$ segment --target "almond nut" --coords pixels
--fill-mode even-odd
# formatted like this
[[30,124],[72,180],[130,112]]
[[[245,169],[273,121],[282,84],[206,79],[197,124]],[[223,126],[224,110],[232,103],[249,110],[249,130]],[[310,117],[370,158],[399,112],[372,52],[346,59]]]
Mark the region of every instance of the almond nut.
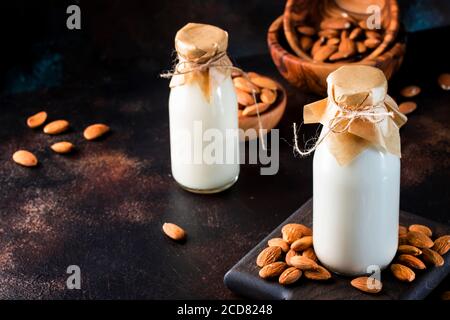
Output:
[[297,255],[293,256],[289,259],[290,266],[291,265],[301,270],[313,270],[317,268],[318,264],[314,261],[304,256]]
[[83,134],[85,139],[88,140],[93,140],[98,138],[102,136],[110,130],[109,126],[100,123],[98,124],[94,124],[89,126],[84,130]]
[[398,239],[398,243],[399,247],[401,245],[405,245],[409,244],[408,239],[406,234],[404,235],[400,235]]
[[264,88],[273,90],[277,90],[278,86],[278,84],[270,78],[262,76],[255,76],[250,78],[252,83],[257,86],[261,88]]
[[305,236],[307,237],[303,237],[297,240],[292,243],[290,248],[295,251],[301,251],[305,250],[309,248],[313,245],[313,240],[312,236]]
[[320,30],[318,34],[320,36],[318,37],[332,38],[337,37],[339,35],[339,31],[334,29],[323,29],[325,30]]
[[45,111],[41,111],[31,116],[27,119],[27,126],[31,128],[35,128],[40,126],[45,122],[47,118],[47,114]]
[[409,98],[417,96],[421,91],[421,88],[417,86],[413,85],[411,85],[406,87],[405,87],[401,90],[400,94],[405,97]]
[[331,274],[328,270],[323,267],[318,265],[314,270],[305,270],[304,272],[304,276],[309,279],[314,280],[327,280],[331,278]]
[[442,256],[434,250],[426,248],[423,248],[422,251],[423,258],[426,263],[431,264],[437,267],[440,267],[444,265],[444,260]]
[[281,231],[282,233],[282,238],[289,244],[290,244],[297,240],[301,238],[303,234],[302,232],[303,228],[300,224],[291,223],[284,226],[283,226]]
[[234,86],[239,89],[251,94],[254,92],[257,93],[261,92],[260,91],[259,87],[258,87],[244,77],[237,77],[233,79]]
[[282,262],[274,262],[272,263],[264,266],[259,272],[259,276],[264,279],[280,276],[286,268],[287,267],[286,263]]
[[300,38],[300,46],[303,51],[309,51],[312,47],[314,42],[310,37],[304,36]]
[[367,48],[363,42],[357,41],[356,44],[356,48],[358,53],[361,54],[365,53],[367,50]]
[[392,264],[390,268],[392,273],[397,279],[401,281],[412,282],[415,278],[415,273],[410,268],[400,264]]
[[356,49],[355,42],[348,37],[347,32],[348,31],[343,31],[341,35],[341,40],[338,48],[338,52],[340,52],[343,57],[346,58],[351,56],[356,53]]
[[363,276],[365,277],[360,277],[356,278],[351,281],[351,285],[356,288],[364,292],[369,293],[377,293],[381,291],[382,289],[382,283],[378,280],[374,278],[370,277],[367,277]]
[[28,167],[32,167],[37,165],[38,161],[35,155],[32,153],[28,151],[24,150],[19,150],[14,153],[12,157],[13,161],[23,166]]
[[69,122],[65,120],[57,120],[52,122],[51,122],[46,125],[43,130],[44,133],[53,135],[61,133],[65,131],[69,128]]
[[252,116],[263,113],[265,111],[270,107],[270,104],[261,102],[246,107],[243,111],[242,114],[244,116]]
[[404,265],[405,265],[412,268],[421,270],[426,269],[426,267],[424,263],[419,259],[412,255],[406,254],[402,254],[398,257],[398,261]]
[[293,250],[289,250],[286,255],[285,259],[285,263],[286,261],[287,265],[292,266],[290,262],[290,260],[292,257],[297,255],[297,252]]
[[304,251],[303,250],[302,256],[304,256],[316,262],[318,261],[318,259],[316,255],[313,247],[311,247],[309,248]]
[[406,115],[411,113],[417,109],[417,105],[415,102],[411,101],[407,101],[399,104],[399,111],[404,114]]
[[313,55],[313,60],[320,62],[322,62],[329,58],[333,53],[337,51],[338,47],[335,45],[329,45],[327,44],[317,49],[317,50]]
[[399,236],[404,235],[406,235],[408,231],[406,227],[404,226],[399,225],[399,229],[398,232]]
[[358,38],[362,33],[362,29],[358,27],[355,28],[350,32],[349,37],[350,39],[354,40]]
[[302,274],[302,271],[294,267],[290,267],[283,271],[279,278],[279,283],[283,285],[288,285],[294,283],[299,280]]
[[74,146],[71,142],[64,141],[60,141],[62,142],[59,142],[52,144],[50,148],[54,151],[54,152],[63,154],[71,152],[73,150]]
[[238,102],[240,105],[247,106],[255,104],[255,101],[252,95],[244,91],[237,88],[235,88],[236,93]]
[[381,42],[381,40],[376,38],[368,38],[363,42],[366,47],[372,49],[377,47]]
[[338,30],[343,29],[347,29],[351,27],[351,24],[347,19],[343,18],[328,18],[321,21],[320,28],[323,29],[336,29]]
[[438,83],[443,90],[450,90],[450,74],[448,73],[443,73],[445,74],[441,74],[438,78]]
[[409,231],[407,234],[407,239],[410,244],[419,248],[431,248],[434,244],[432,240],[426,235],[420,232],[413,231]]
[[260,98],[263,103],[272,104],[276,101],[277,95],[276,91],[264,88],[263,88],[260,95]]
[[432,236],[432,230],[428,227],[424,225],[416,224],[414,224],[409,226],[409,231],[413,231],[420,232],[430,237]]
[[182,240],[186,237],[186,233],[182,228],[175,224],[171,223],[164,223],[162,227],[164,233],[170,238],[174,240]]
[[277,246],[281,248],[283,252],[288,252],[289,250],[289,246],[286,241],[285,241],[281,238],[273,238],[269,240],[268,241],[268,246],[270,247]]
[[311,36],[315,35],[316,32],[314,28],[309,26],[301,26],[297,27],[297,29],[298,32],[307,36]]
[[450,235],[446,235],[440,237],[435,240],[432,249],[441,255],[443,255],[447,253],[450,249]]
[[268,247],[261,251],[257,258],[256,262],[257,266],[262,267],[277,261],[280,257],[282,253],[282,249],[280,247],[276,246],[270,246],[272,247]]
[[421,255],[422,253],[422,252],[419,248],[409,245],[400,245],[398,248],[397,252],[401,254],[407,254],[415,256]]

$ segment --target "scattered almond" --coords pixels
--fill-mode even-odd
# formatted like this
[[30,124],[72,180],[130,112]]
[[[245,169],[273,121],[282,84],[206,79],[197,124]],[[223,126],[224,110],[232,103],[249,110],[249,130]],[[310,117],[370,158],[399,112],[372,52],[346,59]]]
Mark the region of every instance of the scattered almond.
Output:
[[316,255],[313,247],[311,247],[309,248],[304,251],[303,250],[302,256],[304,256],[316,262],[318,261],[318,259]]
[[260,91],[259,87],[255,85],[244,77],[237,77],[233,79],[234,86],[239,89],[248,93],[252,94],[253,92],[257,93],[261,92]]
[[409,98],[417,96],[421,91],[421,88],[417,86],[413,85],[405,87],[401,90],[400,94],[405,97]]
[[62,142],[59,142],[52,144],[50,148],[54,151],[54,152],[63,154],[71,152],[73,150],[74,146],[71,142],[64,141],[60,141]]
[[399,111],[404,114],[406,115],[411,113],[417,109],[417,105],[415,102],[411,101],[408,101],[400,103],[399,107]]
[[400,245],[398,248],[397,252],[401,254],[407,254],[415,256],[421,255],[422,253],[422,252],[419,248],[409,245]]
[[318,264],[314,261],[304,256],[296,255],[292,256],[289,260],[290,265],[297,268],[301,270],[313,270],[317,268],[318,268]]
[[432,240],[426,235],[420,232],[413,231],[409,231],[407,234],[407,239],[410,244],[419,248],[431,248],[434,244]]
[[297,240],[292,243],[290,248],[295,251],[301,251],[305,250],[309,248],[313,245],[313,240],[312,236],[305,236],[307,237],[303,237]]
[[272,246],[264,249],[258,256],[256,262],[257,266],[262,267],[277,261],[280,257],[282,253],[282,249],[280,247],[276,246]]
[[271,79],[267,77],[260,76],[258,77],[256,76],[251,78],[251,82],[255,85],[261,88],[264,88],[273,90],[277,90],[278,86],[276,82]]
[[297,255],[297,252],[293,250],[289,250],[286,255],[285,259],[285,263],[286,261],[287,265],[292,266],[290,262],[290,260],[292,257]]
[[27,126],[31,128],[35,128],[41,126],[45,122],[47,118],[47,114],[45,111],[41,111],[31,116],[27,119]]
[[269,240],[268,241],[268,246],[271,247],[275,246],[280,247],[283,252],[288,252],[289,250],[289,246],[286,241],[285,241],[281,238],[273,238]]
[[300,38],[300,45],[301,49],[305,51],[309,51],[312,47],[314,42],[311,38],[307,36],[304,36]]
[[299,280],[302,274],[302,271],[294,267],[290,267],[283,271],[279,278],[279,283],[283,285],[288,285],[294,283]]
[[347,32],[348,31],[343,31],[341,34],[341,40],[338,48],[338,52],[340,52],[343,57],[346,58],[351,56],[356,53],[356,51],[355,42],[348,37]]
[[358,27],[355,28],[350,32],[349,37],[351,40],[355,40],[356,39],[362,34],[362,29]]
[[244,116],[253,116],[258,114],[258,111],[260,114],[267,110],[270,106],[270,104],[261,102],[246,107],[243,111],[242,114]]
[[338,38],[329,38],[327,41],[327,45],[336,45],[340,43],[340,39]]
[[367,50],[367,48],[363,42],[357,41],[356,44],[356,48],[358,53],[361,54],[365,53]]
[[443,90],[450,90],[450,73],[442,73],[438,78],[438,82],[440,86]]
[[370,48],[372,49],[378,46],[381,42],[381,40],[377,38],[368,38],[364,41],[364,45],[368,48]]
[[426,248],[422,248],[422,254],[423,258],[426,263],[431,264],[437,267],[440,267],[444,265],[444,260],[442,256],[434,250]]
[[410,225],[408,229],[409,231],[413,231],[420,232],[430,237],[432,236],[432,230],[428,227],[424,225],[416,224],[412,224],[414,225]]
[[252,95],[244,91],[237,88],[236,89],[236,93],[238,102],[240,105],[247,106],[251,105],[255,103],[254,99]]
[[275,102],[277,97],[277,95],[276,91],[264,88],[263,88],[261,92],[260,98],[263,103],[271,104]]
[[426,269],[426,267],[424,263],[419,259],[412,255],[406,254],[402,254],[398,257],[398,261],[402,264],[412,268],[421,270]]
[[186,235],[186,233],[182,228],[175,224],[171,223],[164,223],[162,227],[164,233],[170,238],[177,241],[185,239]]
[[286,268],[287,267],[286,263],[282,262],[274,262],[272,263],[264,266],[259,272],[259,276],[264,279],[280,276]]
[[374,278],[370,277],[368,277],[362,276],[364,277],[359,277],[352,280],[351,283],[352,286],[364,292],[369,293],[379,293],[382,289],[382,283],[378,280]]
[[440,237],[435,240],[432,249],[441,255],[443,255],[447,253],[450,249],[450,235],[446,235]]
[[405,226],[401,226],[400,224],[398,232],[399,236],[404,235],[406,235],[408,231],[408,230]]
[[302,231],[303,230],[302,225],[293,223],[292,223],[284,225],[281,230],[283,239],[289,244],[290,244],[297,240],[301,238],[303,234]]
[[313,56],[313,60],[320,62],[324,61],[330,57],[333,53],[337,51],[338,47],[335,45],[324,45],[317,49],[317,50]]
[[304,273],[303,273],[306,278],[313,280],[327,280],[331,278],[331,274],[328,270],[323,267],[318,265],[315,269],[311,270],[305,270]]
[[397,279],[401,281],[412,282],[415,278],[415,273],[410,268],[400,264],[392,264],[390,268],[393,274]]
[[65,131],[69,128],[69,122],[65,120],[57,120],[52,122],[51,122],[46,125],[43,130],[44,133],[53,135],[61,133]]
[[13,161],[23,166],[28,167],[32,167],[37,165],[38,161],[35,155],[32,153],[28,151],[24,150],[19,150],[14,153],[12,157]]
[[409,244],[408,239],[406,234],[402,235],[400,235],[398,239],[398,243],[399,247],[401,245],[405,245]]
[[93,140],[98,138],[102,136],[110,130],[109,126],[100,123],[98,124],[94,124],[89,126],[84,130],[83,134],[85,139],[88,140]]

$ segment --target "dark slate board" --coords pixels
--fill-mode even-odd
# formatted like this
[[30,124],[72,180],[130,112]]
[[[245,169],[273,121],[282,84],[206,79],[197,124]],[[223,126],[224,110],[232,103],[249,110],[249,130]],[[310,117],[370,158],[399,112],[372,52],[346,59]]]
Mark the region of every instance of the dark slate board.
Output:
[[[255,263],[258,253],[267,246],[267,241],[274,237],[280,237],[282,225],[292,222],[302,223],[308,226],[312,226],[312,198],[300,208],[263,240],[226,273],[224,280],[226,286],[231,290],[239,295],[255,299],[298,300],[320,299],[375,300],[424,299],[446,276],[450,270],[450,254],[445,255],[445,263],[443,267],[438,268],[430,266],[425,271],[416,271],[416,279],[411,283],[404,283],[396,280],[388,270],[383,271],[381,277],[383,284],[383,291],[375,295],[363,293],[351,287],[350,282],[351,278],[335,275],[330,281],[324,282],[311,281],[302,277],[299,282],[288,287],[281,286],[275,281],[262,280],[258,275],[259,268]],[[400,211],[400,224],[407,225],[417,223],[430,226],[436,236],[450,234],[450,227],[416,215]]]

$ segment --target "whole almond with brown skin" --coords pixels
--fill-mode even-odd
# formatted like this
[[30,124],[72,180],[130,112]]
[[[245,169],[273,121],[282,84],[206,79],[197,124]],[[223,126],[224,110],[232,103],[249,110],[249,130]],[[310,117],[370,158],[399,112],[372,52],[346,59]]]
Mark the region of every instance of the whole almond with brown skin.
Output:
[[281,231],[282,233],[282,238],[289,244],[290,244],[297,240],[301,238],[303,234],[302,232],[303,228],[300,224],[290,223],[292,224],[287,224],[283,226]]
[[164,223],[162,227],[163,232],[170,238],[177,241],[185,239],[186,235],[186,232],[182,228],[177,225],[173,223]]
[[336,29],[338,30],[343,29],[347,29],[351,27],[351,24],[347,19],[343,18],[328,18],[321,21],[320,28],[323,29]]
[[314,43],[314,42],[311,37],[306,36],[304,36],[300,38],[300,46],[303,51],[309,51],[312,47]]
[[237,77],[233,79],[234,86],[239,89],[251,94],[254,92],[257,93],[261,92],[260,91],[259,87],[255,85],[244,77]]
[[401,254],[407,254],[415,256],[421,255],[422,253],[422,252],[419,248],[409,245],[400,245],[398,248],[397,252]]
[[400,92],[401,95],[408,98],[414,97],[418,95],[421,91],[421,88],[417,86],[413,85],[411,85],[403,88]]
[[282,249],[280,247],[276,246],[271,246],[273,247],[268,247],[261,251],[257,258],[256,262],[257,266],[262,267],[277,261],[280,257],[282,253]]
[[367,38],[372,38],[381,39],[381,35],[377,32],[372,30],[365,30],[365,34]]
[[400,235],[406,235],[408,231],[408,229],[404,226],[399,225],[398,233],[400,237]]
[[434,250],[426,248],[423,248],[422,250],[422,254],[423,258],[426,263],[431,264],[437,267],[440,267],[444,265],[444,260],[442,256]]
[[414,225],[410,225],[408,229],[409,231],[413,231],[420,232],[428,236],[428,237],[432,237],[432,230],[428,227],[424,225],[416,224],[412,224]]
[[302,236],[312,236],[312,230],[311,228],[306,226],[302,224],[295,224],[300,230],[302,234]]
[[399,111],[404,114],[406,115],[411,113],[417,109],[417,105],[415,102],[411,101],[407,101],[399,104]]
[[283,271],[283,272],[279,277],[279,283],[283,285],[288,285],[294,283],[299,280],[302,274],[302,271],[294,267],[290,267]]
[[31,128],[35,128],[40,126],[45,122],[47,118],[47,114],[45,111],[41,111],[31,116],[27,119],[27,126]]
[[280,247],[283,252],[288,252],[289,250],[289,246],[286,241],[285,241],[281,238],[273,238],[269,240],[268,239],[268,243],[269,247],[271,247],[275,246]]
[[357,41],[356,44],[356,48],[358,53],[361,54],[365,53],[367,51],[367,47],[365,46],[363,42]]
[[350,32],[349,37],[351,40],[355,40],[356,39],[362,34],[362,29],[358,27],[355,28]]
[[323,37],[321,37],[314,43],[312,49],[311,47],[311,51],[310,55],[313,57],[322,46],[325,42],[325,38]]
[[14,162],[23,166],[28,167],[32,167],[37,165],[38,161],[35,155],[32,153],[26,150],[18,150],[13,154],[12,158]]
[[301,26],[297,27],[298,32],[307,36],[313,36],[316,32],[314,28],[309,26]]
[[288,264],[286,265],[292,266],[290,262],[290,260],[292,257],[297,255],[297,252],[293,250],[289,250],[286,254],[285,261]]
[[366,277],[359,277],[352,280],[351,283],[352,286],[364,292],[369,293],[379,293],[382,289],[382,283],[378,280],[374,278]]
[[412,282],[415,278],[415,273],[410,268],[400,264],[391,264],[391,268],[390,266],[391,271],[396,278],[401,281]]
[[440,237],[435,240],[432,249],[441,255],[443,255],[447,253],[450,249],[450,235],[446,235]]
[[409,231],[407,234],[407,239],[410,244],[419,248],[431,248],[434,244],[432,240],[426,235],[420,232],[413,231]]
[[318,261],[318,259],[316,255],[313,247],[311,247],[309,248],[304,251],[303,250],[302,256],[304,256],[316,262]]
[[263,103],[272,104],[276,101],[277,96],[277,92],[273,90],[269,89],[263,88],[260,95],[260,98]]
[[339,38],[330,38],[327,40],[327,44],[330,45],[335,45],[339,44],[340,40]]
[[254,99],[252,95],[244,91],[237,88],[235,88],[236,93],[238,102],[240,105],[247,106],[252,105],[255,103]]
[[51,122],[46,125],[43,130],[44,133],[53,135],[61,133],[65,131],[69,128],[69,122],[65,120],[57,120],[52,122]]
[[256,76],[250,78],[252,83],[257,86],[261,88],[265,88],[273,90],[277,90],[278,86],[278,84],[270,78],[262,76]]
[[318,265],[315,269],[311,270],[305,270],[304,273],[303,273],[306,278],[313,280],[327,280],[331,278],[331,274],[328,270],[323,267]]
[[348,56],[339,51],[337,52],[336,52],[329,57],[329,60],[332,62],[343,59],[347,58]]
[[349,38],[346,30],[344,30],[341,34],[341,40],[339,44],[338,50],[342,55],[345,58],[349,57],[356,53],[356,49],[355,42]]
[[305,250],[309,248],[313,245],[313,240],[312,236],[305,236],[307,237],[303,237],[297,240],[292,243],[290,248],[295,251],[301,251]]
[[444,90],[450,90],[450,73],[443,73],[445,74],[441,74],[438,78],[438,83],[440,87]]
[[261,102],[246,107],[243,111],[242,114],[244,116],[253,116],[258,114],[259,111],[259,115],[260,114],[267,110],[270,106],[270,104]]
[[339,31],[334,29],[325,29],[320,31],[319,31],[318,35],[320,36],[318,37],[322,37],[329,38],[338,37],[339,35]]
[[296,256],[293,256],[289,259],[290,265],[297,268],[301,270],[313,270],[317,268],[318,264],[314,261],[304,256],[294,255]]
[[313,54],[313,60],[320,62],[322,62],[329,58],[333,53],[337,51],[338,47],[335,45],[327,45],[329,44],[322,46]]
[[381,42],[381,40],[376,38],[368,38],[364,41],[364,45],[368,48],[372,49],[377,47]]
[[286,268],[287,267],[286,263],[282,262],[274,262],[272,263],[264,266],[259,272],[259,276],[264,279],[280,276]]
[[98,138],[109,132],[110,129],[108,125],[102,124],[94,124],[89,126],[84,130],[83,134],[85,139],[88,140],[93,140]]
[[70,142],[64,141],[60,141],[62,142],[59,142],[52,144],[50,148],[55,152],[58,153],[63,154],[71,152],[74,148],[74,145]]
[[401,245],[405,245],[409,244],[408,239],[406,234],[404,235],[400,235],[398,239],[398,243],[399,247]]
[[398,257],[398,261],[402,264],[412,268],[421,270],[426,269],[426,267],[424,263],[419,259],[412,255],[406,254],[402,254]]

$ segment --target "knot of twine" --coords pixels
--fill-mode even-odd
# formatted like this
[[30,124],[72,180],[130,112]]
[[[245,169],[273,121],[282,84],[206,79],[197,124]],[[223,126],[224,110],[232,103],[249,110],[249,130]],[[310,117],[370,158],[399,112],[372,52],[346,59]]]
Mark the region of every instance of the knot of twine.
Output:
[[[249,77],[246,72],[239,68],[232,65],[223,65],[218,62],[228,54],[225,52],[221,52],[216,54],[209,59],[203,62],[187,61],[181,61],[178,57],[178,61],[175,65],[173,70],[162,73],[160,76],[162,78],[168,79],[178,75],[184,75],[195,72],[201,72],[206,71],[210,68],[214,67],[218,67],[235,71],[241,74],[246,80],[251,81]],[[252,92],[252,96],[256,107],[257,118],[258,122],[259,134],[263,150],[267,150],[264,138],[262,124],[258,105],[256,96],[256,92],[253,88]]]
[[369,93],[362,101],[360,104],[354,107],[350,106],[344,106],[340,105],[333,100],[334,104],[338,109],[336,116],[330,120],[327,126],[329,130],[319,139],[315,143],[310,149],[301,150],[298,145],[297,128],[296,123],[293,123],[294,137],[294,150],[302,156],[306,156],[314,152],[330,133],[342,133],[347,132],[353,122],[358,119],[372,123],[378,123],[389,117],[393,118],[394,114],[392,111],[388,112],[375,112],[376,108],[385,106],[384,103],[380,105],[370,105],[362,106],[369,96]]

